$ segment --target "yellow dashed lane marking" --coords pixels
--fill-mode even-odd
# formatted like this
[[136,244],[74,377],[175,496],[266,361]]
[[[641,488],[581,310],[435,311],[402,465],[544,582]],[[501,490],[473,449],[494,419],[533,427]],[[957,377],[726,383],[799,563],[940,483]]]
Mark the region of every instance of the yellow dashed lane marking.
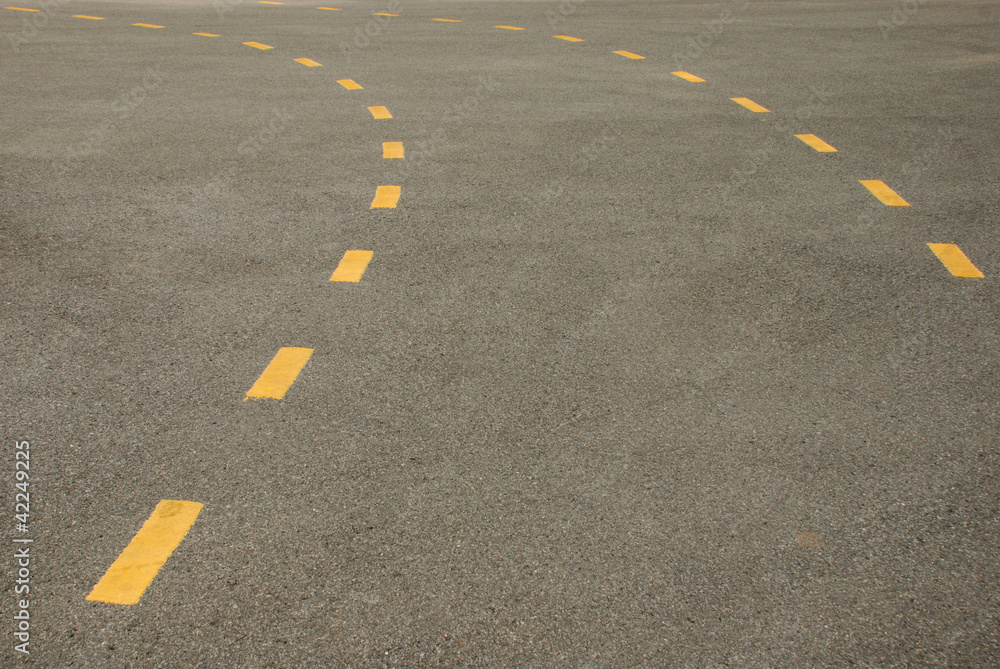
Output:
[[945,266],[954,276],[962,278],[985,278],[982,273],[968,258],[956,244],[949,244],[927,243],[932,251]]
[[372,115],[374,119],[389,119],[393,118],[387,108],[383,106],[370,106],[368,108]]
[[363,90],[363,87],[354,81],[350,79],[344,79],[342,80],[337,80],[337,84],[338,83],[348,90]]
[[370,208],[396,208],[399,199],[401,194],[401,186],[384,185],[378,186],[377,191]]
[[404,158],[404,146],[402,142],[396,141],[391,142],[383,142],[383,159],[400,159]]
[[496,28],[512,30],[524,30],[524,28],[504,25],[493,26]]
[[347,250],[341,261],[329,281],[344,282],[359,282],[373,256],[373,251],[355,250]]
[[342,10],[340,8],[322,7],[317,7],[317,9],[322,10],[338,11]]
[[618,50],[613,52],[613,53],[632,59],[643,59],[646,57],[631,52],[622,50]]
[[244,401],[250,398],[261,398],[282,399],[305,365],[315,349],[292,347],[283,347],[278,352],[250,390],[246,394]]
[[5,7],[5,9],[12,10],[20,11],[33,12],[37,12],[41,10],[36,9],[27,8],[15,7]]
[[259,0],[259,4],[280,5],[286,4],[283,2],[277,2],[270,0]]
[[85,600],[124,605],[135,605],[160,569],[183,539],[203,508],[203,504],[189,501],[163,500],[158,503],[150,517],[88,595]]
[[738,98],[731,98],[731,100],[751,111],[759,113],[770,112],[770,110],[745,97]]
[[705,82],[705,80],[695,75],[689,73],[685,71],[676,71],[671,73],[690,82],[698,83],[701,82]]
[[73,15],[74,18],[88,19],[93,20],[104,20],[104,17],[100,17],[85,15]]
[[132,25],[134,26],[150,28],[157,29],[164,28],[164,26],[160,25],[149,24],[143,23],[133,23]]
[[838,152],[834,147],[813,134],[798,134],[794,136],[819,152]]
[[906,207],[910,205],[886,184],[880,180],[860,180],[859,182],[863,185],[878,199],[888,206]]
[[242,44],[255,48],[263,50],[272,49],[273,47],[269,45],[263,44],[258,42],[254,42],[245,42]]
[[317,67],[322,65],[315,61],[308,58],[299,58],[293,60],[308,67]]
[[564,35],[555,35],[554,38],[560,39],[572,42],[580,42],[585,41],[582,39]]
[[379,12],[375,12],[377,13],[373,13],[373,15],[383,16],[396,17],[401,16],[398,14]]
[[191,34],[195,35],[209,37],[216,37],[221,35],[217,34],[216,34],[204,32],[196,32]]
[[440,18],[435,18],[431,20],[442,22],[461,22],[461,20],[457,20]]

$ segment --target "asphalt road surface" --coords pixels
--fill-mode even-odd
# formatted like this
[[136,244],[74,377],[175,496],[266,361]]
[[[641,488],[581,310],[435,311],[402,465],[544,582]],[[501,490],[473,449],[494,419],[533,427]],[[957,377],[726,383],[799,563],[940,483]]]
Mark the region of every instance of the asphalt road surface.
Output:
[[327,10],[304,2],[19,0],[0,12],[0,384],[3,667],[987,667],[1000,665],[1000,369],[1000,123],[1000,4],[990,1],[699,2],[330,0]]

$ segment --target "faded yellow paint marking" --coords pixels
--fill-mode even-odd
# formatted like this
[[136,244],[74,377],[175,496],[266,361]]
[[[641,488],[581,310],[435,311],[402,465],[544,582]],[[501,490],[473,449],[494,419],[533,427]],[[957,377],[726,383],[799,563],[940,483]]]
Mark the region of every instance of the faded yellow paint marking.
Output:
[[572,42],[580,42],[585,41],[582,39],[564,35],[555,35],[554,38],[560,39]]
[[155,29],[160,29],[165,27],[161,25],[160,25],[141,23],[133,23],[132,25],[134,26],[150,28]]
[[87,15],[73,15],[74,18],[77,18],[93,20],[104,20],[104,17],[99,17]]
[[496,28],[512,30],[524,30],[524,28],[504,25],[493,26]]
[[372,115],[374,119],[389,119],[393,118],[385,106],[369,106],[368,108]]
[[957,245],[951,244],[927,243],[932,251],[945,266],[954,276],[962,278],[984,278],[984,274],[973,264]]
[[214,37],[221,36],[218,34],[209,33],[205,32],[196,32],[191,34],[196,35],[208,37]]
[[401,16],[398,14],[389,13],[381,12],[375,12],[377,13],[373,13],[373,15],[383,16],[396,17]]
[[457,20],[440,18],[435,18],[431,20],[442,22],[461,22],[461,20]]
[[359,282],[373,256],[373,251],[355,250],[347,250],[341,261],[329,281],[344,282]]
[[299,58],[293,60],[308,67],[317,67],[322,65],[315,61],[308,58]]
[[881,180],[860,180],[859,182],[863,185],[878,199],[888,206],[906,207],[911,206],[906,201]]
[[41,10],[28,8],[14,7],[5,7],[5,9],[12,10],[30,12],[37,12]]
[[317,7],[317,9],[322,10],[336,11],[340,11],[342,9],[341,8],[321,7]]
[[124,605],[135,605],[158,572],[186,535],[203,508],[203,504],[189,501],[161,500],[149,518],[87,596],[85,600]]
[[643,59],[646,57],[627,51],[622,50],[618,50],[613,52],[613,53],[632,59]]
[[671,73],[675,75],[690,82],[696,83],[705,82],[704,79],[692,74],[685,71],[676,71]]
[[278,352],[250,390],[246,394],[244,401],[250,398],[261,398],[282,399],[305,365],[315,349],[292,347],[283,347]]
[[259,4],[280,5],[286,4],[283,2],[276,2],[272,0],[259,0]]
[[383,159],[400,159],[404,158],[404,146],[402,142],[396,141],[391,142],[383,142]]
[[343,79],[341,80],[337,80],[337,84],[338,83],[348,90],[363,90],[363,87],[354,81],[350,79]]
[[770,112],[770,110],[745,97],[741,97],[737,98],[731,98],[731,100],[751,111],[758,113]]
[[242,44],[255,48],[263,50],[272,49],[273,47],[269,45],[263,44],[258,42],[254,42],[245,42]]
[[819,152],[837,152],[836,148],[819,138],[813,134],[798,134],[794,136]]
[[396,208],[399,199],[401,194],[401,187],[392,185],[377,186],[377,191],[370,207],[371,209],[378,208]]

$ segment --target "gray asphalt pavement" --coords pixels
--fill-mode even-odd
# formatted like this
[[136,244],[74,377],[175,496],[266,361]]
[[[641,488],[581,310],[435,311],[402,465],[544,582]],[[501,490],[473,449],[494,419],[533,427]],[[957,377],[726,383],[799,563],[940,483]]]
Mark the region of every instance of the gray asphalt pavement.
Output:
[[[493,2],[384,0],[308,3],[29,0],[0,12],[0,392],[2,524],[0,667],[1000,667],[1000,368],[1000,153],[1000,4],[982,1]],[[88,600],[163,499],[205,505],[134,605]],[[314,350],[281,399],[245,397],[284,346]],[[956,277],[927,244],[954,244],[983,278]],[[358,282],[329,280],[348,249],[374,253]],[[886,206],[859,180],[880,180],[910,206]],[[380,185],[400,186],[398,207],[370,209]],[[820,154],[794,135],[812,133],[838,150]],[[404,159],[383,159],[382,142],[403,142]],[[16,493],[30,494],[30,514],[15,518]],[[20,451],[30,451],[30,478],[16,478]],[[771,111],[755,113],[730,99],[745,97]]]

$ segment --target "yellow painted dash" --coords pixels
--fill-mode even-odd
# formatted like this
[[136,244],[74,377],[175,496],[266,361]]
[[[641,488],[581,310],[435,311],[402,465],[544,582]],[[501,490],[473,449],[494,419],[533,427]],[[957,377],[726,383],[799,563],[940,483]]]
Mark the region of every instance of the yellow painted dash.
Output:
[[696,83],[705,82],[704,79],[692,74],[685,71],[676,71],[671,73],[675,75],[690,82]]
[[280,5],[286,4],[283,2],[277,2],[270,0],[259,0],[259,4]]
[[87,596],[85,600],[122,605],[133,605],[137,603],[158,572],[186,535],[203,508],[203,504],[189,501],[162,500],[157,505],[149,518]]
[[216,37],[221,35],[217,34],[216,34],[204,32],[196,32],[191,34],[195,35],[209,37]]
[[337,84],[338,83],[348,90],[363,90],[363,87],[354,81],[350,79],[344,79],[342,80],[337,80]]
[[461,20],[448,19],[440,18],[435,18],[431,20],[442,22],[461,22]]
[[165,27],[161,25],[148,24],[144,23],[134,23],[131,25],[135,26],[156,29],[160,29]]
[[384,185],[377,187],[377,191],[370,208],[396,208],[399,199],[401,194],[401,186],[388,186]]
[[368,108],[372,115],[374,119],[389,119],[393,118],[387,108],[383,106],[370,106]]
[[254,42],[245,42],[242,44],[255,48],[263,50],[272,49],[273,47],[269,45],[263,44],[258,42]]
[[400,159],[404,158],[404,147],[403,142],[397,141],[390,142],[383,142],[383,159]]
[[292,347],[283,347],[278,352],[250,390],[246,394],[244,401],[250,398],[261,398],[282,399],[305,365],[315,349]]
[[813,148],[818,152],[837,152],[836,148],[819,138],[813,134],[798,134],[794,136],[801,140],[801,141]]
[[377,13],[373,13],[373,15],[383,16],[396,17],[401,16],[398,14],[379,12],[375,12]]
[[646,57],[631,52],[622,50],[618,50],[613,52],[613,53],[632,59],[643,59]]
[[359,282],[373,256],[373,251],[355,250],[347,250],[341,261],[329,281],[342,282]]
[[932,251],[945,266],[954,276],[962,278],[984,278],[983,274],[968,258],[956,244],[949,244],[927,243]]
[[336,11],[340,11],[342,9],[341,8],[321,7],[317,7],[317,9],[322,10]]
[[770,112],[770,110],[745,97],[741,97],[737,98],[731,98],[731,100],[751,111],[758,113]]
[[498,25],[493,27],[496,27],[494,28],[513,30],[524,30],[524,28],[504,25]]
[[560,39],[572,42],[580,42],[585,41],[582,39],[564,35],[555,35],[554,38]]
[[293,59],[297,62],[308,67],[317,67],[322,65],[315,61],[308,58],[299,58],[297,59]]
[[41,10],[28,8],[14,7],[5,7],[5,9],[12,10],[30,12],[37,12]]
[[73,15],[74,18],[77,18],[93,20],[104,20],[104,17],[99,17],[87,15]]
[[859,182],[863,185],[878,199],[888,206],[906,207],[910,205],[886,184],[880,180],[860,180]]

